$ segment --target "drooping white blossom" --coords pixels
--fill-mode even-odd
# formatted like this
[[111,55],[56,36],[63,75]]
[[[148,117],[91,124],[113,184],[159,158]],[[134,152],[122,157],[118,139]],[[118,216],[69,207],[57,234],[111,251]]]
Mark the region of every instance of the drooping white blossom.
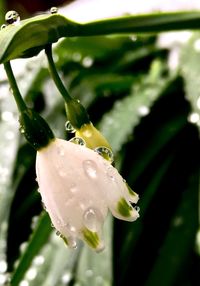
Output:
[[36,172],[41,196],[44,204],[54,226],[68,245],[75,248],[77,243],[77,238],[85,241],[89,246],[97,251],[101,251],[104,247],[104,243],[102,237],[102,227],[109,209],[115,217],[123,220],[130,221],[136,220],[139,216],[137,209],[132,206],[130,202],[137,203],[138,199],[138,195],[129,188],[116,169],[96,152],[86,147],[82,146],[60,139],[54,139],[48,145],[37,152],[36,165]]

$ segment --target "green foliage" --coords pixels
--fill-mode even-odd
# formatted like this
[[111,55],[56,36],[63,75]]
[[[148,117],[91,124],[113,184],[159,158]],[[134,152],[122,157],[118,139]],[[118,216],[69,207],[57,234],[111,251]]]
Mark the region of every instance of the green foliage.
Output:
[[88,36],[103,35],[127,33],[156,33],[162,31],[192,29],[199,29],[199,23],[200,14],[197,12],[179,12],[177,13],[163,13],[134,16],[121,17],[112,19],[108,19],[82,24],[74,22],[58,14],[48,15],[40,15],[24,20],[17,24],[14,23],[9,25],[0,31],[0,40],[1,44],[0,49],[0,63],[3,63],[12,59],[20,57],[31,57],[36,55],[48,44],[57,42],[60,38],[65,37]]
[[[172,75],[167,65],[168,51],[157,47],[155,36],[141,37],[117,36],[107,37],[100,36],[68,38],[60,41],[55,48],[54,52],[56,63],[72,96],[81,101],[88,110],[91,120],[104,133],[115,153],[116,165],[129,185],[139,194],[140,217],[136,222],[131,223],[114,220],[109,216],[104,228],[104,234],[106,246],[105,251],[99,254],[80,244],[76,250],[69,250],[51,227],[48,215],[43,212],[35,178],[35,152],[18,133],[16,111],[13,100],[4,82],[0,82],[1,111],[0,132],[0,247],[0,260],[7,261],[8,271],[11,275],[11,286],[20,285],[20,281],[28,281],[30,286],[40,285],[45,286],[80,285],[106,286],[117,285],[158,286],[195,285],[199,275],[196,263],[200,259],[195,249],[195,241],[198,228],[198,197],[199,139],[197,126],[188,122],[188,116],[197,101],[199,61],[199,54],[191,51],[192,41],[182,49],[181,70]],[[46,67],[44,58],[41,54],[32,61],[27,61],[27,67],[18,80],[19,85],[23,90],[27,103],[42,114],[52,128],[56,136],[69,139],[70,135],[65,132],[64,125],[66,120],[64,103],[53,84]],[[56,25],[63,34],[53,34],[51,41],[57,41],[60,36],[66,35],[57,23],[68,21],[63,17],[58,15],[47,15],[25,20],[20,27],[7,28],[0,32],[6,39],[6,45],[1,46],[1,61],[22,55],[27,48],[26,41],[14,52],[18,34],[25,34],[26,29],[32,29],[34,23],[38,22],[39,38],[44,38],[37,46],[42,46],[49,42],[49,36]],[[133,26],[143,32],[158,31],[162,29],[180,29],[181,23],[193,28],[198,27],[199,13],[181,13],[177,14],[151,15],[126,18],[117,22],[110,20],[112,31],[124,32],[122,22],[130,25],[127,31],[132,31]],[[76,30],[77,35],[88,35],[97,33],[108,34],[108,28],[103,29],[99,21]],[[13,33],[5,34],[6,29],[13,29]],[[27,42],[31,39],[32,35],[28,33]],[[193,41],[200,39],[196,33]],[[112,22],[117,28],[113,30]]]

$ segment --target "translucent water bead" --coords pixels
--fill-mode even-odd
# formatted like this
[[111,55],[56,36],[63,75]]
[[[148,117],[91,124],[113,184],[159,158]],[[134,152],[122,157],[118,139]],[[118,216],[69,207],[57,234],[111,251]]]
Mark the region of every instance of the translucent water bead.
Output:
[[56,7],[51,7],[50,12],[52,14],[56,14],[58,12],[58,8]]
[[1,30],[6,28],[6,24],[1,25],[1,29],[0,27]]
[[72,125],[70,121],[66,121],[65,126],[66,131],[70,133],[75,133],[76,131]]
[[114,157],[113,153],[109,148],[102,146],[95,148],[94,152],[95,151],[96,152],[105,159],[111,163],[114,161]]
[[86,143],[82,138],[78,137],[74,137],[68,141],[71,142],[75,144],[81,145],[82,146],[86,146]]
[[90,230],[94,232],[98,231],[101,228],[103,219],[100,213],[97,209],[92,208],[88,208],[90,209],[86,210],[83,216],[83,221],[86,227]]
[[5,21],[9,24],[18,23],[20,21],[20,17],[18,13],[18,12],[11,10],[12,11],[8,11],[5,16]]

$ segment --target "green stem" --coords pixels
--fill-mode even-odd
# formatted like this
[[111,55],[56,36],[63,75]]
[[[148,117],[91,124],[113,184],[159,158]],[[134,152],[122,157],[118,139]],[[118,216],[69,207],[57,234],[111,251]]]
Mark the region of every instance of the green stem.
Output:
[[48,45],[45,47],[45,51],[47,56],[49,67],[50,72],[53,79],[57,87],[64,99],[67,103],[72,100],[72,99],[64,85],[61,80],[58,74],[55,64],[53,60],[52,51],[52,45]]
[[27,107],[22,97],[20,92],[15,78],[12,70],[10,62],[6,62],[4,65],[5,70],[11,87],[16,103],[19,111],[21,113],[26,110],[27,110]]
[[85,109],[81,104],[81,103],[71,97],[62,82],[58,74],[55,64],[53,60],[52,52],[52,48],[51,44],[47,45],[46,44],[45,50],[47,57],[49,65],[50,72],[53,79],[57,87],[64,99],[66,104],[66,109],[68,118],[75,129],[79,129],[85,124],[91,123],[90,122],[89,117]]

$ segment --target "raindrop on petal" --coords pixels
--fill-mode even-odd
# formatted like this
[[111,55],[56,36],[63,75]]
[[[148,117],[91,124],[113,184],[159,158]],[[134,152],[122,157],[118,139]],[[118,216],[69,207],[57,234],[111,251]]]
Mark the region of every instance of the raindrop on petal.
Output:
[[70,121],[66,121],[65,126],[66,131],[70,133],[75,133],[76,131],[72,125]]
[[72,193],[76,193],[78,189],[77,188],[76,184],[72,184],[69,189],[70,192]]
[[64,170],[60,169],[58,172],[61,178],[62,177],[66,177],[67,174],[66,173]]
[[65,154],[64,148],[62,146],[58,146],[57,151],[58,155],[62,156],[62,158]]
[[81,164],[83,164],[83,168],[85,173],[88,177],[93,179],[97,178],[97,166],[95,162],[91,160],[86,160]]
[[72,225],[69,223],[66,225],[67,230],[71,232],[71,233],[75,233],[76,232],[76,228]]
[[19,23],[20,19],[20,17],[18,13],[18,12],[11,10],[12,11],[8,11],[5,16],[5,20],[8,24]]
[[108,177],[112,180],[115,181],[116,172],[114,168],[111,166],[107,168],[107,172],[106,172]]
[[111,163],[114,161],[114,157],[113,153],[109,148],[102,146],[95,148],[94,152],[95,151],[96,152],[105,159]]
[[52,14],[56,14],[58,12],[58,8],[56,7],[51,7],[50,12]]
[[73,138],[68,141],[70,142],[78,145],[85,146],[86,146],[86,142],[80,137],[73,137]]
[[77,247],[77,243],[75,238],[71,236],[69,237],[67,237],[67,243],[70,248],[76,249]]
[[100,229],[101,223],[102,223],[102,219],[101,215],[99,211],[93,208],[88,208],[90,209],[86,210],[83,216],[83,222],[86,227],[90,230],[94,232]]

